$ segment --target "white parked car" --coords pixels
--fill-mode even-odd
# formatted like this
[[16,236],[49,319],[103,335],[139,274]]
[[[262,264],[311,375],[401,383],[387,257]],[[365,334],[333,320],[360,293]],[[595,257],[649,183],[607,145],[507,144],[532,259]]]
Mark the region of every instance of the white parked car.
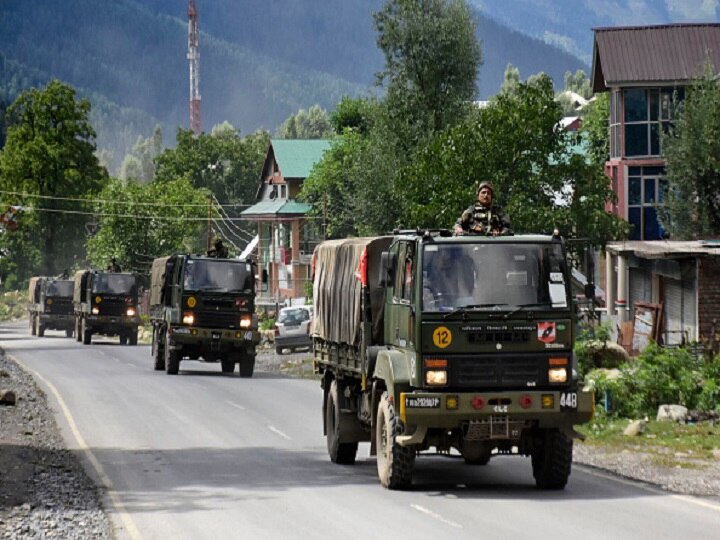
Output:
[[274,330],[275,338],[275,349],[278,354],[282,354],[284,349],[288,349],[293,350],[301,348],[311,349],[312,345],[311,329],[313,314],[313,306],[295,306],[285,307],[280,310],[276,321]]

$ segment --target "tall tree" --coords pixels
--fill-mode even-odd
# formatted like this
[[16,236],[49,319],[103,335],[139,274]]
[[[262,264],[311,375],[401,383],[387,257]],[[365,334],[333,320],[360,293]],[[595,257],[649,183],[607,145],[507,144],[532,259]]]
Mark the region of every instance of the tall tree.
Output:
[[477,72],[481,64],[481,50],[475,34],[476,23],[465,0],[389,0],[380,10],[374,14],[375,26],[378,33],[377,43],[385,58],[385,68],[378,76],[380,83],[384,83],[387,89],[386,104],[393,124],[397,123],[403,131],[407,129],[417,138],[425,139],[424,134],[433,134],[456,122],[465,113],[467,103],[475,100]]
[[320,139],[330,137],[333,133],[332,127],[328,113],[317,104],[312,106],[307,110],[301,109],[294,115],[289,116],[278,129],[276,135],[279,139]]
[[253,203],[269,141],[268,132],[256,132],[243,138],[235,128],[226,123],[209,134],[203,133],[196,137],[191,130],[178,129],[176,148],[166,149],[156,158],[156,181],[165,182],[183,177],[188,178],[194,187],[208,189],[220,202],[249,204]]
[[660,210],[660,218],[664,228],[675,239],[720,238],[720,80],[709,65],[703,76],[687,88],[686,99],[678,105],[673,116],[673,125],[668,134],[662,136],[661,142],[667,165],[668,188],[665,204]]
[[94,266],[105,267],[114,257],[123,269],[148,274],[153,258],[177,252],[193,252],[204,249],[204,242],[199,241],[207,216],[207,195],[204,191],[193,188],[186,177],[161,183],[157,182],[146,183],[112,180],[100,194],[95,209],[99,216],[98,231],[88,242],[88,259]]
[[158,124],[154,129],[153,133],[150,137],[146,138],[139,135],[130,153],[126,155],[122,163],[119,176],[123,180],[128,180],[132,179],[147,183],[154,179],[155,169],[154,159],[162,152],[162,132],[161,128]]
[[83,259],[86,216],[76,213],[89,208],[80,206],[78,200],[91,196],[99,191],[107,180],[107,172],[99,165],[95,154],[95,133],[88,120],[90,105],[87,99],[77,100],[74,88],[59,81],[52,81],[45,88],[28,90],[20,95],[7,111],[7,141],[0,157],[0,189],[20,193],[11,196],[11,201],[25,206],[18,232],[4,235],[3,241],[8,255],[2,263],[13,267],[4,269],[22,281],[32,273],[54,274],[73,265],[76,260]]

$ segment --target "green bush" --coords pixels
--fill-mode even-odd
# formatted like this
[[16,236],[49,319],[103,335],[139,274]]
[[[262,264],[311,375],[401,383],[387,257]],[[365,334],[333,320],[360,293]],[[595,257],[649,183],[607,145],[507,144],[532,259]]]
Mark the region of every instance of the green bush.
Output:
[[689,409],[714,410],[720,403],[720,357],[707,361],[693,355],[685,348],[667,349],[651,344],[636,358],[621,365],[618,370],[595,369],[588,372],[585,380],[596,393],[596,400],[602,408],[609,401],[608,416],[628,417],[654,416],[660,404],[681,404]]
[[264,331],[265,330],[270,330],[274,328],[275,322],[275,318],[265,318],[261,320],[260,320],[259,324],[260,330]]
[[0,320],[12,320],[21,318],[27,316],[28,310],[27,299],[26,295],[18,291],[8,291],[0,294]]

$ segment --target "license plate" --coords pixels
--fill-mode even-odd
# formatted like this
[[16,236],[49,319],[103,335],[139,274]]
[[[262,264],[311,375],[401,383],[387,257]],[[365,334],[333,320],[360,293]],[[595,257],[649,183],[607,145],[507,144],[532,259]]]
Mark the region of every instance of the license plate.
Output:
[[221,333],[219,332],[212,332],[212,339],[215,340],[219,340],[221,337]]

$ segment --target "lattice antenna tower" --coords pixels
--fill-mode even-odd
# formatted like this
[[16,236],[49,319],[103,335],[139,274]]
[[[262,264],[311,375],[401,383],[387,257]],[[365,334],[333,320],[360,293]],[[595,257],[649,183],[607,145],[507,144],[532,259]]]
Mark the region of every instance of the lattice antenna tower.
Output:
[[198,47],[199,43],[197,10],[195,0],[188,0],[188,47],[187,58],[189,62],[190,88],[190,127],[195,135],[201,134],[200,108],[200,103],[201,99],[199,89],[199,54]]

